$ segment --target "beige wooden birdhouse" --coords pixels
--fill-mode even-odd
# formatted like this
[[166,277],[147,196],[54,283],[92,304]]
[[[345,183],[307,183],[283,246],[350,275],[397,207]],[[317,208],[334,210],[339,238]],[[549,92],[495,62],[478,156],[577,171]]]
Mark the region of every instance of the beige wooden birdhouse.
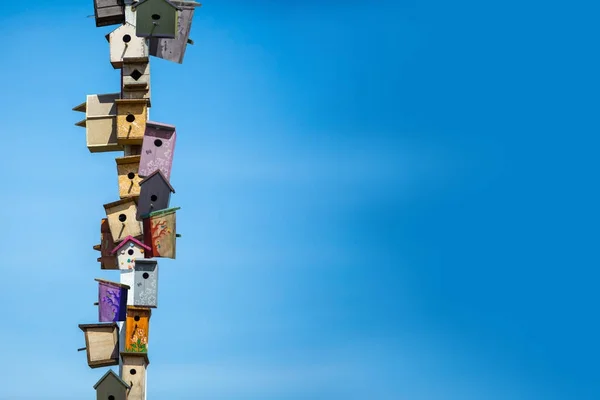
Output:
[[119,242],[128,236],[139,237],[142,235],[142,226],[140,222],[136,220],[137,205],[133,198],[126,198],[121,200],[106,204],[104,206],[108,221],[110,231],[115,242]]
[[138,175],[139,164],[141,156],[137,155],[129,156],[116,158],[117,170],[118,176],[119,194],[120,198],[139,197],[140,193],[140,187],[139,183],[141,179]]
[[136,31],[135,26],[127,22],[106,35],[106,39],[109,41],[110,47],[110,61],[112,66],[116,69],[121,68],[123,64],[123,59],[127,58],[132,61],[148,62],[148,50],[146,42],[143,38],[136,36]]
[[149,365],[149,360],[146,353],[131,353],[121,352],[122,366],[122,380],[131,386],[127,399],[128,400],[146,400],[145,386],[147,365]]
[[115,101],[117,105],[117,143],[125,145],[141,145],[146,127],[147,117],[147,99],[117,99]]
[[123,146],[117,142],[116,123],[117,108],[115,102],[119,97],[120,93],[114,93],[110,94],[100,94],[88,95],[85,103],[83,103],[73,108],[74,111],[85,112],[86,118],[75,125],[86,128],[86,141],[88,149],[91,153],[100,152],[106,152],[123,150]]
[[113,323],[93,324],[80,324],[79,327],[85,334],[85,338],[87,358],[88,365],[92,368],[97,368],[119,364],[119,337],[117,323]]
[[150,63],[146,62],[132,61],[127,58],[123,60],[123,65],[121,71],[121,99],[144,99],[148,100],[148,107],[151,107],[150,70]]

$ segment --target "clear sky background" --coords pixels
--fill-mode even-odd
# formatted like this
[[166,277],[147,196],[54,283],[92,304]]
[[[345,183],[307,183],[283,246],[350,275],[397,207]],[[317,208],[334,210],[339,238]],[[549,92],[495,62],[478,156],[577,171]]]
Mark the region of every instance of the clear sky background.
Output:
[[[176,190],[170,204],[178,207],[178,259],[160,261],[159,305],[150,322],[148,400],[224,399],[249,400],[597,400],[600,396],[598,288],[599,158],[598,2],[536,1],[316,1],[208,0],[197,12],[183,66],[152,57],[152,120],[177,125],[178,138],[171,182]],[[1,58],[2,194],[2,329],[0,333],[0,399],[95,399],[93,386],[107,369],[90,369],[80,348],[86,344],[77,324],[97,322],[97,278],[119,280],[117,271],[101,271],[92,246],[98,243],[103,204],[119,199],[114,153],[90,154],[85,145],[85,130],[74,125],[84,115],[70,110],[89,94],[119,91],[119,73],[109,65],[108,45],[103,36],[117,27],[95,28],[92,0],[0,2]]]

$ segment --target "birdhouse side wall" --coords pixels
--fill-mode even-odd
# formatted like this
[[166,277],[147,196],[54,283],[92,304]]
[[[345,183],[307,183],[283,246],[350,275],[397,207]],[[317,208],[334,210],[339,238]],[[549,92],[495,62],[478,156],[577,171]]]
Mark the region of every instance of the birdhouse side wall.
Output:
[[120,272],[120,283],[127,285],[131,288],[128,293],[127,306],[134,306],[134,299],[136,290],[135,285],[135,275],[133,269],[129,270],[129,269],[125,270],[123,268]]
[[124,147],[117,142],[117,121],[116,116],[105,116],[101,117],[90,118],[86,120],[86,145],[91,153],[103,152],[120,151]]
[[177,37],[173,39],[163,38],[150,38],[149,43],[149,53],[153,56],[181,64],[183,60],[186,51],[195,9],[195,6],[187,6],[183,3],[173,2],[175,4],[182,10],[178,12],[177,33]]
[[152,253],[153,257],[158,257],[176,259],[176,211],[149,217],[149,227],[151,242]]

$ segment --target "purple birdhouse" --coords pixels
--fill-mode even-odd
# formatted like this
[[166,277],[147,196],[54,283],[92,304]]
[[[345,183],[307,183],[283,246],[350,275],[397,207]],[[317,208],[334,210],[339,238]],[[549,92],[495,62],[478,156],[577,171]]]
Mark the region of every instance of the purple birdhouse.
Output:
[[95,279],[99,284],[99,297],[98,301],[99,317],[99,322],[109,322],[126,321],[126,315],[127,299],[129,287],[130,286],[95,278]]
[[141,156],[138,173],[139,177],[146,177],[152,174],[155,170],[160,170],[166,179],[169,180],[172,166],[176,137],[176,130],[175,126],[149,121],[147,121],[142,145]]

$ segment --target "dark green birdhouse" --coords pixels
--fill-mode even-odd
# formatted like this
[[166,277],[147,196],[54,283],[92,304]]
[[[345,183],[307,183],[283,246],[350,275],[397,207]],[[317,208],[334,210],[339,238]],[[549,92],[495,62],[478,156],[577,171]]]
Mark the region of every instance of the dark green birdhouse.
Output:
[[181,9],[168,0],[142,0],[135,4],[136,22],[136,36],[141,37],[168,38],[176,38],[178,30],[178,12]]

